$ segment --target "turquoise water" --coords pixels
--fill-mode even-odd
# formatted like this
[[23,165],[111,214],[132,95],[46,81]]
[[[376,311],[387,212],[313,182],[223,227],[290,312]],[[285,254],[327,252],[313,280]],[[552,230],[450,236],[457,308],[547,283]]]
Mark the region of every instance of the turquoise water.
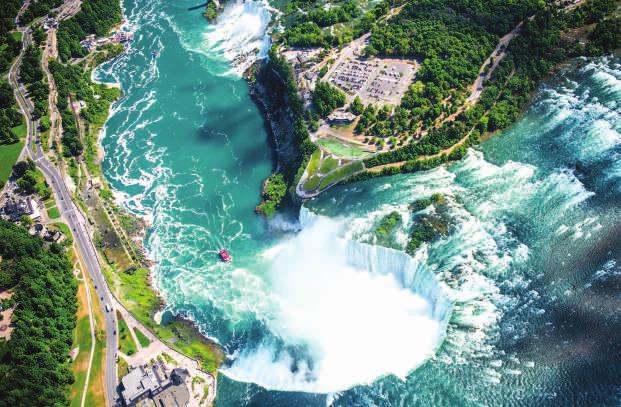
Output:
[[[124,92],[106,126],[104,172],[124,205],[153,223],[145,244],[158,263],[154,275],[171,311],[190,317],[205,334],[221,342],[231,359],[220,377],[218,406],[263,406],[560,405],[618,405],[621,392],[619,353],[621,320],[619,257],[621,170],[617,161],[621,148],[619,106],[621,99],[621,67],[617,58],[574,62],[539,88],[534,105],[514,127],[469,152],[463,161],[422,174],[396,176],[335,188],[306,205],[300,216],[280,216],[268,223],[254,214],[262,179],[272,170],[271,152],[263,121],[235,70],[248,52],[264,46],[262,31],[270,14],[256,3],[234,5],[223,22],[209,29],[199,12],[187,12],[190,2],[124,1],[128,25],[137,31],[131,51],[99,70],[99,79],[119,81]],[[446,235],[409,258],[397,250],[377,248],[372,231],[383,215],[397,209],[405,220],[389,244],[398,250],[404,247],[412,217],[407,204],[436,192],[445,194],[445,204],[434,213],[448,225]],[[229,266],[218,261],[217,249],[227,246],[235,259]]]

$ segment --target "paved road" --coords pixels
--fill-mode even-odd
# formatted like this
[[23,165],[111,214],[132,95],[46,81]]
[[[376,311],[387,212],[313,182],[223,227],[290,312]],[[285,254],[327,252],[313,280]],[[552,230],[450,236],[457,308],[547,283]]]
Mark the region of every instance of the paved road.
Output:
[[31,42],[30,28],[22,28],[23,38],[23,45],[22,52],[9,72],[9,79],[20,107],[27,120],[27,139],[25,148],[22,153],[32,158],[43,173],[54,194],[59,209],[63,219],[72,230],[76,243],[85,263],[88,272],[94,284],[97,295],[100,299],[104,311],[106,326],[106,381],[108,405],[114,406],[120,403],[117,391],[117,377],[115,356],[118,348],[116,330],[117,323],[115,312],[106,312],[104,304],[112,304],[112,296],[104,279],[95,248],[91,239],[87,228],[88,222],[74,203],[63,179],[58,170],[48,159],[41,147],[38,126],[38,120],[34,120],[31,115],[33,106],[18,78],[17,72],[25,49]]

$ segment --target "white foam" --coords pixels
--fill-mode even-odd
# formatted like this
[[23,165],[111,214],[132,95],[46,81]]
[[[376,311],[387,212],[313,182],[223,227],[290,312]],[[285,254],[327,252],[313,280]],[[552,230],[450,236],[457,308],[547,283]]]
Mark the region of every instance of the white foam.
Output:
[[217,19],[217,23],[209,27],[205,35],[205,39],[211,51],[223,57],[233,65],[232,72],[242,74],[255,60],[266,58],[269,50],[270,42],[267,31],[271,18],[270,8],[267,2],[250,0],[238,0],[227,3],[223,12]]
[[[287,344],[287,349],[280,349],[274,341],[267,341],[257,348],[243,350],[224,373],[237,380],[253,382],[270,389],[318,392],[322,393],[339,391],[361,383],[369,383],[384,375],[393,374],[402,378],[432,355],[441,342],[451,306],[434,277],[408,256],[398,251],[356,243],[336,237],[341,227],[337,221],[317,216],[309,223],[309,214],[303,209],[301,219],[304,229],[277,254],[270,273],[270,295],[276,307],[265,321],[271,332]],[[305,358],[289,350],[292,345],[306,349]]]

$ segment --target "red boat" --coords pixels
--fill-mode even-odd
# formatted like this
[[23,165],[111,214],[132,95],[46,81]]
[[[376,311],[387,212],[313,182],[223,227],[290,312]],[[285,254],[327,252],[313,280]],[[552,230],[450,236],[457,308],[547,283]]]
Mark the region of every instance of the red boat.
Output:
[[219,251],[219,255],[221,259],[221,260],[227,263],[232,261],[232,258],[226,249],[222,249]]

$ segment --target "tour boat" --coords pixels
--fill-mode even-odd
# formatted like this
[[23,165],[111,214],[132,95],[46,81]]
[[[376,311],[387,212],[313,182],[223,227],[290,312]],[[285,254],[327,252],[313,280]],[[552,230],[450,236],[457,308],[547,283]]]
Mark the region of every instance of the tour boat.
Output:
[[226,249],[222,249],[219,251],[219,255],[221,259],[221,260],[227,263],[233,260],[232,259],[232,258]]

